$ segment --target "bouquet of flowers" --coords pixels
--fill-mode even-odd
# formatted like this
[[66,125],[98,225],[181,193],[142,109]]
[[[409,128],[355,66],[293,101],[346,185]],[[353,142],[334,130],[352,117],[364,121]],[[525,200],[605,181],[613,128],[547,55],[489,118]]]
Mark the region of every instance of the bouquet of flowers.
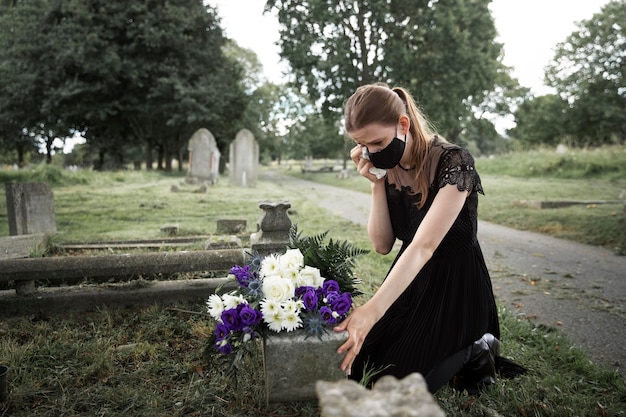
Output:
[[222,295],[214,294],[209,297],[207,304],[209,314],[216,322],[213,344],[218,351],[227,355],[235,354],[235,360],[240,359],[249,342],[270,332],[288,332],[302,328],[308,336],[320,337],[332,326],[342,321],[352,308],[353,296],[361,293],[354,286],[359,282],[352,277],[352,257],[368,252],[354,247],[346,242],[323,243],[326,233],[312,237],[303,237],[297,233],[296,226],[291,226],[289,247],[284,254],[273,254],[265,257],[253,256],[249,265],[234,265],[229,272],[229,278],[237,281],[237,289]]

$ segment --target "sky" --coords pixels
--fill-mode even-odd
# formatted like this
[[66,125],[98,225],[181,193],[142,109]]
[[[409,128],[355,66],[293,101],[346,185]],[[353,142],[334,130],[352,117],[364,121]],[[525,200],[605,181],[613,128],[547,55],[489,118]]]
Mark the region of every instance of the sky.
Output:
[[[499,36],[497,40],[504,44],[504,64],[513,67],[513,76],[517,78],[523,86],[528,87],[537,95],[551,93],[551,89],[543,84],[544,67],[549,63],[554,54],[554,48],[576,29],[576,23],[590,18],[611,0],[493,0],[490,6]],[[279,49],[276,43],[279,39],[277,18],[270,14],[263,14],[265,0],[207,0],[208,5],[217,6],[226,36],[233,39],[241,46],[256,52],[263,66],[266,77],[271,81],[279,83],[286,66],[279,62]]]

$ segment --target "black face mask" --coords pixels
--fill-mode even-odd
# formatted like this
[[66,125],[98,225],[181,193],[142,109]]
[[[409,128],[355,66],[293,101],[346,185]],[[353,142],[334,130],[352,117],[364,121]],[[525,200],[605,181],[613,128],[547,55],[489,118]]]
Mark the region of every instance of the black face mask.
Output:
[[405,149],[406,141],[406,136],[404,141],[395,136],[390,143],[383,149],[377,152],[369,153],[369,157],[371,162],[376,168],[385,169],[393,168],[399,164]]

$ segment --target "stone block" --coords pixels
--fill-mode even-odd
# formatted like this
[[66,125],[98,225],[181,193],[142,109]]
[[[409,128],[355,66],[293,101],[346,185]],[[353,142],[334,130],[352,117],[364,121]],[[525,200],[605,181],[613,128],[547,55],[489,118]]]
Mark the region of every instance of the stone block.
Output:
[[204,249],[207,250],[232,249],[242,248],[243,246],[241,239],[236,236],[212,236],[205,241]]
[[333,381],[341,380],[346,378],[345,374],[339,369],[343,356],[336,353],[339,346],[345,342],[347,334],[333,332],[331,328],[327,334],[323,335],[321,340],[315,336],[308,336],[303,330],[299,329],[292,332],[273,333],[263,339],[263,359],[265,375],[267,403],[314,400],[316,398],[315,385],[318,380]]
[[160,227],[160,231],[164,234],[168,236],[174,236],[178,234],[179,232],[179,224],[165,224]]
[[321,408],[321,417],[392,417],[396,416],[413,417],[445,417],[445,414],[429,392],[425,381],[420,373],[412,373],[401,380],[389,375],[381,377],[370,390],[352,380],[347,380],[331,382],[321,380],[316,385],[316,391]]
[[47,183],[6,183],[5,187],[8,219],[9,223],[9,231],[12,236],[37,233],[52,234],[56,234],[56,224],[53,193]]
[[217,233],[228,234],[239,234],[245,232],[247,229],[247,220],[243,219],[217,219],[216,225]]

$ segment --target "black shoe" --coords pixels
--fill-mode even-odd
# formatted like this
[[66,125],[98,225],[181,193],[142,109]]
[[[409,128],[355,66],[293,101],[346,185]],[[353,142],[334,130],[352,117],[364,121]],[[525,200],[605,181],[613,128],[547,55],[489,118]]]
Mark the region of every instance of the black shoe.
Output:
[[499,354],[500,343],[492,334],[486,333],[472,345],[471,351],[468,359],[464,366],[457,374],[454,379],[454,386],[460,390],[466,390],[471,394],[477,394],[484,389],[496,382],[496,358]]

